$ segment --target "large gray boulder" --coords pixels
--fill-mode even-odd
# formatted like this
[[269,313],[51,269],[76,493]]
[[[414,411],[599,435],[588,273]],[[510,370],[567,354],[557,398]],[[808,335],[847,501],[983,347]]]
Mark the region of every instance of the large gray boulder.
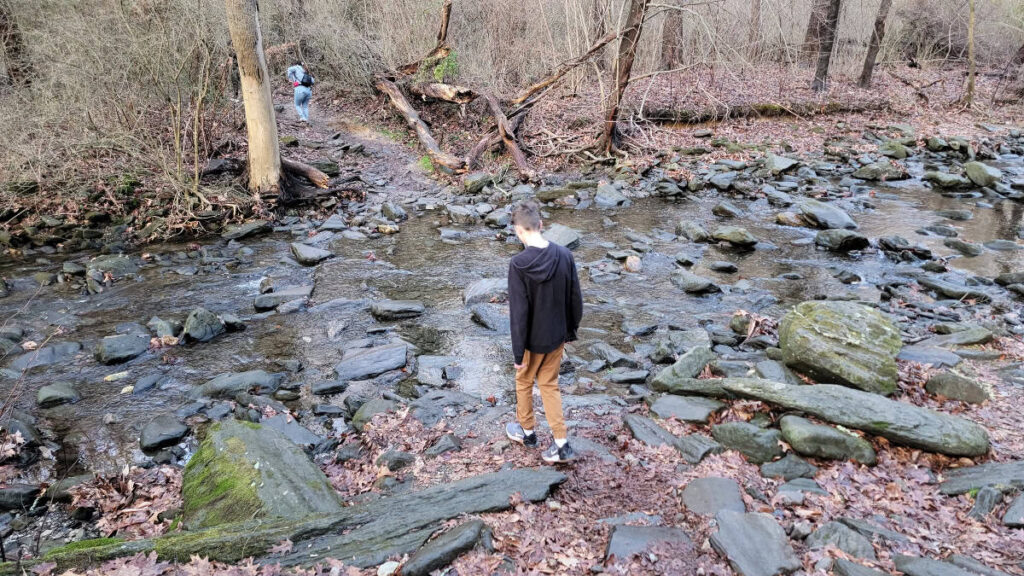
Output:
[[359,380],[373,377],[389,371],[401,368],[406,365],[406,359],[407,345],[403,342],[399,342],[370,348],[349,349],[345,352],[341,362],[335,365],[336,379],[343,381]]
[[715,360],[716,356],[711,350],[709,346],[695,346],[679,357],[673,365],[661,371],[652,382],[652,388],[658,391],[673,391],[673,385],[681,380],[692,379],[699,375],[707,365]]
[[858,226],[844,210],[836,206],[812,199],[807,199],[800,202],[797,207],[800,215],[812,226],[823,229],[856,229]]
[[206,342],[225,332],[226,328],[222,319],[215,314],[204,308],[196,308],[190,313],[185,322],[183,330],[183,335],[194,341],[201,342]]
[[687,293],[694,294],[702,294],[716,292],[720,292],[721,288],[710,279],[700,276],[683,269],[678,269],[671,274],[670,279],[675,286]]
[[768,462],[783,455],[783,451],[780,445],[780,434],[778,430],[772,429],[764,429],[747,422],[727,422],[712,426],[711,432],[714,439],[728,449],[732,449],[741,453],[750,461],[756,464]]
[[567,248],[571,250],[576,248],[580,243],[580,235],[578,231],[561,224],[555,223],[550,226],[543,233],[543,237],[549,241]]
[[193,529],[204,528],[237,521],[270,517],[297,519],[341,512],[342,507],[336,493],[324,473],[310,461],[304,451],[278,431],[255,424],[231,420],[213,426],[185,468],[182,487],[183,515],[186,525]]
[[258,394],[270,394],[277,390],[283,379],[283,374],[273,374],[260,370],[253,370],[242,372],[221,374],[209,380],[204,384],[193,389],[190,393],[191,398],[207,397],[212,398],[233,398],[238,394],[242,392],[254,391]]
[[1024,459],[1015,461],[987,463],[975,466],[953,469],[945,472],[945,479],[940,485],[940,492],[947,495],[959,495],[988,486],[1015,486],[1024,490]]
[[628,198],[624,195],[612,184],[602,184],[597,189],[594,199],[595,205],[600,208],[613,208],[628,204]]
[[849,459],[868,465],[877,464],[877,456],[869,441],[829,426],[816,424],[804,418],[793,415],[786,415],[779,421],[783,439],[798,453],[805,456],[842,460]]
[[289,246],[294,257],[300,264],[307,266],[313,266],[326,259],[332,258],[335,254],[331,251],[301,243],[293,243]]
[[854,302],[834,301],[810,301],[799,304],[782,319],[779,330],[779,343],[785,363],[791,368],[821,382],[839,384],[885,395],[895,392],[898,373],[895,359],[902,346],[899,330],[889,318],[877,310]]
[[997,168],[987,165],[981,162],[973,161],[965,164],[964,169],[967,176],[975,185],[986,187],[990,187],[994,185],[1002,179],[1003,175],[1002,171]]
[[835,385],[794,386],[765,380],[749,379],[723,379],[720,384],[724,390],[741,397],[756,399],[787,408],[802,411],[826,421],[878,435],[900,444],[953,456],[980,456],[988,452],[990,445],[987,431],[979,425],[963,418],[888,399],[882,396]]
[[761,513],[745,513],[728,510],[724,510],[715,515],[719,530],[709,538],[714,549],[726,559],[734,570],[742,576],[773,576],[792,573],[802,567],[799,557],[795,553],[783,529],[771,516]]
[[222,238],[229,240],[236,240],[262,233],[269,232],[272,228],[270,221],[256,220],[240,224],[227,227],[222,234]]
[[150,342],[148,335],[137,333],[129,333],[104,337],[97,345],[94,355],[97,361],[103,364],[115,364],[128,361],[146,352]]
[[507,278],[484,278],[474,282],[465,288],[463,294],[463,301],[465,305],[470,306],[477,304],[493,302],[504,302],[508,297],[508,282]]
[[823,525],[807,537],[806,542],[809,549],[823,548],[831,546],[839,549],[853,557],[876,561],[876,556],[871,540],[838,521],[832,521]]

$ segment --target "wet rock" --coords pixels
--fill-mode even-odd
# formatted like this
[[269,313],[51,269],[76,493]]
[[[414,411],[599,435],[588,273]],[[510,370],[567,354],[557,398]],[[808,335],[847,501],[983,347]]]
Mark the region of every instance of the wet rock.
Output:
[[66,362],[74,357],[81,349],[81,345],[76,342],[61,342],[41,347],[36,350],[27,352],[14,359],[10,365],[11,369],[18,372]]
[[682,501],[687,510],[700,515],[714,515],[723,510],[728,510],[742,513],[747,511],[741,495],[739,486],[736,481],[730,478],[704,477],[692,480],[688,483],[682,493]]
[[605,555],[605,559],[610,562],[616,559],[625,561],[637,554],[642,553],[656,545],[670,546],[673,551],[680,551],[692,548],[693,544],[689,537],[682,530],[672,527],[616,525],[613,529]]
[[860,168],[853,173],[852,177],[870,181],[885,181],[902,180],[910,177],[908,172],[903,168],[887,160],[883,160],[870,164],[866,165]]
[[710,233],[703,226],[691,221],[685,220],[679,222],[676,227],[676,234],[686,238],[692,242],[701,243],[706,243],[712,240]]
[[446,567],[458,557],[474,548],[483,541],[490,541],[490,529],[482,520],[476,519],[464,523],[449,530],[425,545],[405,562],[401,568],[401,576],[427,576],[434,571]]
[[388,321],[412,318],[420,316],[425,312],[425,308],[422,302],[414,301],[407,301],[385,300],[372,303],[370,307],[370,311],[373,317],[379,321]]
[[797,207],[800,215],[810,224],[815,227],[823,229],[856,229],[858,226],[849,215],[841,208],[812,199],[805,199],[799,203]]
[[772,175],[777,176],[787,172],[799,166],[800,162],[797,160],[777,155],[770,152],[764,157],[764,168],[770,171]]
[[571,250],[576,248],[580,242],[580,234],[575,230],[558,223],[549,226],[543,234],[544,239],[567,248]]
[[683,422],[692,423],[707,423],[711,415],[725,407],[724,403],[709,398],[680,396],[672,394],[660,396],[650,407],[651,413],[662,419],[674,418]]
[[471,307],[471,316],[473,321],[484,327],[502,334],[506,334],[510,333],[510,318],[506,311],[507,307],[495,304],[478,304]]
[[985,164],[981,162],[974,161],[964,164],[964,170],[967,176],[974,184],[984,187],[989,187],[993,186],[1002,179],[1003,175],[1002,171],[994,167]]
[[511,213],[506,209],[499,209],[491,212],[484,219],[486,225],[492,228],[503,229],[507,227],[511,222]]
[[811,549],[823,548],[831,546],[839,549],[853,557],[876,561],[876,555],[870,540],[864,536],[848,527],[840,522],[832,521],[823,525],[813,532],[806,540],[807,547]]
[[637,368],[638,364],[636,360],[608,344],[604,342],[596,342],[590,346],[589,350],[594,356],[607,362],[607,364],[613,367],[620,367]]
[[484,188],[493,182],[493,176],[486,172],[479,171],[466,174],[463,178],[463,187],[466,194],[472,195],[480,193]]
[[453,224],[472,225],[476,224],[479,217],[478,213],[470,207],[466,206],[450,204],[445,207],[445,212],[449,219]]
[[190,313],[185,322],[183,330],[183,336],[197,342],[206,342],[225,332],[225,326],[220,317],[204,308],[196,308]]
[[1002,518],[1002,523],[1007,526],[1013,528],[1024,528],[1024,494],[1018,494],[1007,509]]
[[37,403],[40,408],[48,408],[64,404],[72,404],[79,401],[81,397],[72,384],[68,382],[56,382],[41,387],[37,394]]
[[788,454],[775,462],[769,462],[761,465],[760,470],[763,477],[770,478],[780,478],[787,482],[797,478],[813,478],[818,470],[815,466],[809,463],[805,460],[793,454]]
[[240,393],[253,391],[257,394],[268,395],[279,389],[284,376],[280,374],[270,374],[262,370],[253,370],[244,372],[220,374],[190,392],[191,398],[233,398]]
[[991,399],[991,392],[987,387],[976,381],[951,371],[945,371],[932,374],[927,381],[925,388],[929,393],[953,399],[976,404],[980,404]]
[[802,567],[800,560],[794,552],[783,529],[770,515],[758,513],[744,513],[728,510],[724,510],[716,515],[718,530],[710,537],[710,543],[719,554],[726,558],[733,569],[742,576],[773,576],[794,572]]
[[348,227],[343,216],[339,214],[333,214],[328,218],[327,218],[318,230],[334,232],[346,230]]
[[405,366],[406,360],[407,345],[401,342],[368,348],[350,349],[345,351],[342,361],[335,365],[335,371],[337,379],[343,381],[359,380],[373,377]]
[[155,418],[145,425],[140,436],[140,447],[145,451],[149,452],[177,444],[189,431],[188,427],[184,424],[173,414],[163,414]]
[[503,302],[507,300],[508,296],[508,283],[507,278],[485,278],[476,281],[466,287],[463,293],[463,301],[465,305],[470,306],[481,303],[496,302]]
[[606,379],[610,382],[622,384],[639,383],[645,383],[650,373],[646,370],[637,370],[625,368],[616,368],[606,374]]
[[756,464],[767,462],[783,455],[783,451],[779,443],[780,435],[778,430],[767,430],[746,422],[729,422],[712,426],[711,432],[714,439],[728,449],[733,449],[743,454],[747,459]]
[[875,309],[857,303],[837,301],[812,301],[799,304],[782,319],[779,330],[779,343],[786,365],[820,382],[840,384],[880,394],[890,394],[896,390],[897,370],[895,359],[902,346],[899,331],[890,319]]
[[859,233],[851,230],[841,229],[828,229],[819,231],[815,238],[815,244],[830,251],[845,252],[856,250],[861,250],[868,247],[870,243],[866,237]]
[[40,494],[41,490],[40,485],[30,484],[14,484],[12,483],[0,488],[0,510],[20,511],[32,506]]
[[709,345],[693,347],[684,354],[671,366],[661,371],[652,382],[652,389],[663,392],[675,390],[677,383],[681,380],[696,378],[707,365],[715,360],[716,356],[711,350]]
[[121,255],[104,255],[95,258],[87,263],[86,268],[86,275],[93,277],[98,276],[97,280],[108,274],[113,278],[117,279],[138,273],[138,268],[129,257]]
[[944,245],[968,257],[975,257],[981,255],[984,251],[984,247],[980,244],[972,243],[956,238],[946,238],[943,242]]
[[970,184],[970,180],[962,175],[936,171],[928,171],[923,176],[923,180],[931,183],[937,187],[944,188],[956,188],[966,186]]
[[134,333],[130,334],[122,334],[104,337],[97,345],[94,355],[97,361],[104,364],[116,364],[128,361],[146,352],[150,342],[148,335]]
[[990,250],[1001,251],[1011,251],[1024,250],[1024,245],[1018,243],[1010,240],[1002,239],[998,239],[986,242],[982,245]]
[[366,424],[372,420],[373,416],[393,411],[400,406],[395,402],[381,398],[377,398],[364,403],[355,413],[352,417],[351,422],[352,427],[358,431],[362,432]]
[[720,385],[724,390],[741,397],[756,399],[794,410],[800,410],[826,421],[878,435],[900,444],[953,456],[977,456],[987,453],[989,446],[988,433],[984,428],[971,421],[955,416],[888,399],[882,396],[836,385],[793,386],[775,382],[752,379],[722,379]]
[[300,243],[291,243],[290,248],[294,258],[301,264],[307,266],[313,266],[321,262],[334,256],[331,251]]
[[957,495],[980,489],[986,486],[1011,486],[1024,488],[1024,460],[991,463],[948,470],[944,474],[945,478],[939,487],[941,494],[952,495]]
[[594,199],[595,205],[600,208],[613,208],[629,204],[628,198],[621,193],[613,184],[601,184],[597,189]]
[[222,238],[228,240],[239,240],[251,236],[268,232],[272,229],[272,224],[268,221],[260,220],[257,220],[227,227],[222,234]]
[[712,208],[712,214],[713,214],[722,218],[735,218],[743,216],[743,211],[729,202],[723,201]]
[[671,274],[670,279],[675,286],[687,293],[694,294],[703,294],[707,293],[720,292],[721,288],[711,280],[682,269],[678,269]]
[[934,291],[947,298],[959,300],[976,300],[980,302],[989,302],[992,298],[990,294],[981,288],[975,287],[969,287],[964,285],[951,282],[935,277],[922,275],[916,278],[917,282],[924,287]]
[[843,460],[849,459],[872,467],[877,461],[876,454],[869,441],[828,426],[815,424],[807,419],[792,415],[786,415],[781,419],[780,424],[783,438],[796,452],[802,455],[828,459]]
[[256,518],[288,518],[297,519],[341,512],[342,508],[334,491],[323,472],[309,460],[301,449],[279,432],[265,426],[235,421],[228,421],[213,426],[184,470],[183,483],[183,517],[187,526],[196,529]]
[[257,296],[254,300],[253,305],[256,311],[263,311],[272,310],[285,303],[304,299],[309,297],[313,290],[313,285],[305,286],[292,287],[277,291]]
[[1024,284],[1024,271],[1020,271],[1016,272],[1010,272],[1001,274],[995,278],[995,282],[1002,286],[1006,286],[1014,284]]
[[756,245],[758,241],[750,232],[743,228],[735,226],[721,226],[715,230],[712,236],[715,241],[725,241],[737,247],[744,248],[750,248]]
[[384,217],[395,222],[399,222],[408,218],[408,215],[404,208],[393,202],[388,201],[382,204],[381,208],[381,212]]
[[914,151],[897,140],[888,140],[879,146],[879,153],[885,156],[899,160],[903,160],[912,155],[913,155]]

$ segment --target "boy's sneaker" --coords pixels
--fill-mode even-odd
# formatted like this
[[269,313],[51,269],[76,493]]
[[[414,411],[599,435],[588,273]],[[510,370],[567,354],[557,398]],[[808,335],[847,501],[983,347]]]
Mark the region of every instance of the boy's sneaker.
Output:
[[537,437],[535,432],[527,435],[520,424],[514,422],[506,424],[505,430],[509,439],[530,448],[536,447],[538,443]]
[[554,463],[565,463],[576,459],[576,454],[568,442],[560,447],[557,444],[553,442],[548,449],[543,452],[542,457],[545,462]]

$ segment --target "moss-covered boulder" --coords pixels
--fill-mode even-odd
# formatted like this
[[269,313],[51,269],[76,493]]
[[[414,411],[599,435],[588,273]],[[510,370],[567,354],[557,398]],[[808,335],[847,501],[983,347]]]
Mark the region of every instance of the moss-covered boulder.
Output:
[[819,382],[839,384],[870,392],[888,395],[895,391],[897,378],[896,356],[902,347],[899,330],[889,318],[877,310],[858,303],[838,301],[810,301],[799,304],[784,317],[780,323],[779,340],[785,362],[790,368],[806,374]]
[[213,427],[185,468],[183,481],[184,517],[186,524],[193,529],[264,517],[292,518],[297,519],[341,512],[339,500],[323,472],[313,464],[302,450],[278,431],[254,424],[231,420]]

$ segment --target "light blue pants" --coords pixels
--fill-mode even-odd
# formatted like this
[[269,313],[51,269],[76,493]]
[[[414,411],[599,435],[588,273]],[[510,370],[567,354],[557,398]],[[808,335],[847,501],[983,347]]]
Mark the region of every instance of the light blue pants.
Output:
[[294,93],[294,104],[298,115],[302,120],[309,121],[309,105],[312,95],[310,87],[302,86],[295,86]]

